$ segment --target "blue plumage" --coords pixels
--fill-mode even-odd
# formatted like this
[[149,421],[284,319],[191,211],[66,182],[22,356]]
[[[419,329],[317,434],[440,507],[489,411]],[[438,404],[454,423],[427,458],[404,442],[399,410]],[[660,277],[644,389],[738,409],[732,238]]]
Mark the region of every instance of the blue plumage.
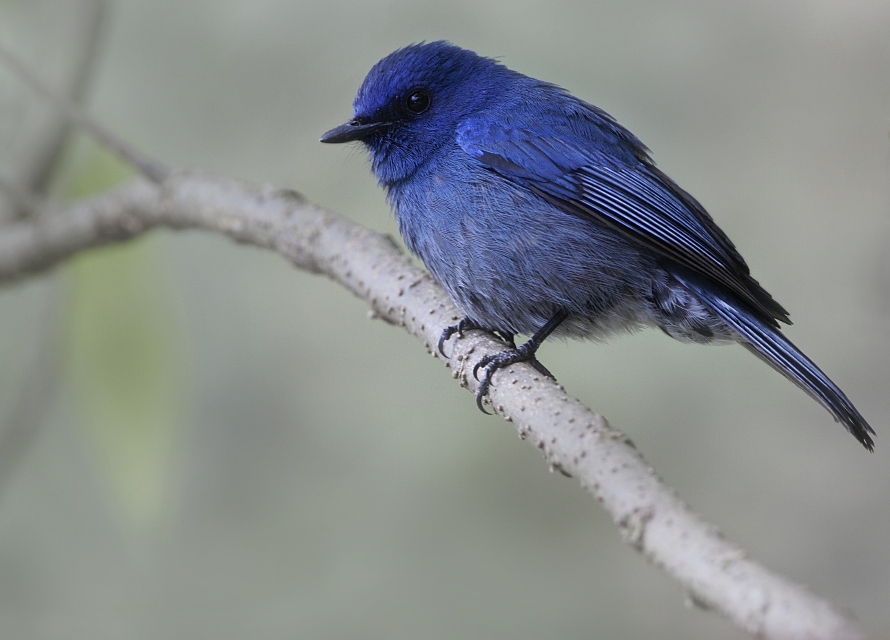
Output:
[[533,355],[549,334],[603,339],[614,333],[651,325],[682,341],[702,343],[740,342],[820,402],[867,448],[872,450],[871,428],[840,390],[779,332],[779,322],[789,322],[787,312],[753,279],[743,258],[701,205],[655,166],[643,144],[605,112],[574,97],[558,87],[513,72],[497,62],[443,42],[408,46],[386,57],[372,68],[355,97],[353,120],[324,134],[322,142],[362,141],[370,151],[373,172],[386,190],[404,239],[467,317],[444,333],[443,341],[461,329],[476,327],[496,331],[512,343],[516,334],[531,335],[530,341],[479,363],[484,372],[477,399],[481,403],[495,370],[523,359],[546,372]]

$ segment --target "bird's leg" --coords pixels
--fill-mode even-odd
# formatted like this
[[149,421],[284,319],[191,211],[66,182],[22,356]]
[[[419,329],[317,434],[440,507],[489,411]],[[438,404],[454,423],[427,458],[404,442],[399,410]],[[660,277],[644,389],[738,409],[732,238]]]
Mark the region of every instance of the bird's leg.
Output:
[[[521,346],[496,354],[483,357],[473,368],[473,374],[480,382],[476,395],[477,406],[484,413],[488,413],[483,406],[483,398],[488,392],[493,374],[500,369],[518,362],[529,362],[537,371],[553,379],[553,375],[534,357],[536,352],[543,342],[567,317],[568,313],[564,311],[559,311],[526,342]],[[484,369],[483,377],[479,380],[478,369]]]

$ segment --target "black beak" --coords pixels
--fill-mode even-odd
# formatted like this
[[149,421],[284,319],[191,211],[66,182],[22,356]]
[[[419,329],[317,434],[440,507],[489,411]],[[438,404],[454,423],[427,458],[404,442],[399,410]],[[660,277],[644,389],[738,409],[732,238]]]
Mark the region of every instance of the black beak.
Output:
[[327,132],[320,138],[320,142],[325,143],[342,143],[354,141],[364,140],[374,134],[387,128],[391,124],[384,122],[364,122],[358,119],[354,119]]

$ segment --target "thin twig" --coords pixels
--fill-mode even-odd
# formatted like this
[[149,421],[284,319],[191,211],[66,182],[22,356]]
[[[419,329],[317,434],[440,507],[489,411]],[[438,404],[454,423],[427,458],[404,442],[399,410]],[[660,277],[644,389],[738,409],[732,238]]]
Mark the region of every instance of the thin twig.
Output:
[[137,169],[148,179],[156,183],[161,183],[169,174],[169,170],[130,145],[98,123],[76,104],[55,92],[12,52],[0,45],[0,61],[18,76],[23,82],[57,109],[71,121],[86,130],[98,141]]
[[[20,92],[14,92],[14,103],[26,111],[14,136],[7,140],[3,150],[7,156],[0,186],[7,198],[0,200],[0,225],[9,220],[29,215],[39,209],[64,148],[67,137],[74,123],[64,114],[50,105],[47,109],[34,109],[36,99],[25,95],[27,88]],[[50,70],[55,70],[52,86],[58,96],[73,103],[78,102],[86,89],[96,64],[108,0],[79,0],[58,7],[56,13],[58,19],[65,21],[66,28],[57,45],[45,52],[45,62]]]

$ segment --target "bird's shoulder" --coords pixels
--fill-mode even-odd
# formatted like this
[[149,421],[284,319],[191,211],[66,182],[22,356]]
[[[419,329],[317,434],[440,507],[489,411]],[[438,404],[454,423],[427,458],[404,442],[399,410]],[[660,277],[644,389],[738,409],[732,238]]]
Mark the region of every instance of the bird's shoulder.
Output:
[[456,128],[456,143],[467,153],[478,160],[499,162],[505,169],[510,168],[515,176],[549,180],[588,165],[605,164],[630,166],[650,162],[647,148],[629,131],[620,125],[605,111],[574,97],[555,85],[528,79],[504,94],[494,103],[460,121]]

